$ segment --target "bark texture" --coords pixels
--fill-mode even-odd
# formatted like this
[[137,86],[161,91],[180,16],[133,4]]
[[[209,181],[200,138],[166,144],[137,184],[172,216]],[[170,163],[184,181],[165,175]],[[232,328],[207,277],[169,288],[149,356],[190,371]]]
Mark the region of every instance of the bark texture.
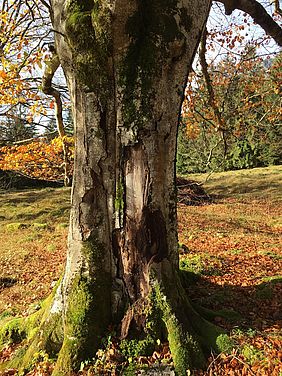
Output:
[[[171,302],[169,315],[175,314],[175,324],[168,324],[168,336],[180,335],[179,341],[185,343],[188,331],[192,329],[191,321],[182,324],[181,303],[183,291],[167,287],[174,283],[178,266],[176,212],[175,169],[176,140],[178,117],[189,66],[193,59],[209,9],[209,1],[138,1],[119,0],[86,2],[74,1],[68,4],[58,1],[53,3],[54,15],[54,27],[67,37],[57,36],[57,50],[69,83],[73,105],[76,137],[76,148],[68,258],[65,275],[62,284],[62,309],[67,319],[70,303],[76,299],[73,293],[76,285],[80,291],[82,279],[87,286],[90,301],[80,326],[85,328],[85,323],[89,322],[89,329],[83,330],[70,320],[66,322],[63,346],[60,352],[55,374],[60,374],[70,353],[68,367],[73,368],[73,345],[66,339],[75,337],[72,331],[83,332],[85,346],[94,351],[99,347],[98,337],[104,334],[108,325],[113,322],[119,323],[121,338],[144,337],[146,330],[146,309],[155,282],[165,290]],[[191,356],[191,350],[189,355],[181,356],[180,374],[185,374],[185,368],[199,363],[200,356]],[[99,327],[93,327],[93,322],[99,322]],[[202,352],[198,343],[195,351]],[[178,343],[174,350],[176,359]]]
[[[41,324],[41,333],[49,333],[43,342],[38,334],[32,344],[43,343],[45,349],[56,349],[58,357],[53,375],[68,375],[79,366],[81,361],[94,356],[109,325],[115,323],[122,339],[154,337],[158,326],[163,328],[161,335],[168,338],[178,374],[185,375],[188,368],[200,365],[204,360],[203,350],[217,347],[216,338],[220,333],[195,312],[188,301],[178,275],[178,255],[175,174],[175,161],[178,118],[188,71],[194,57],[210,7],[210,0],[194,0],[52,0],[52,20],[56,35],[56,50],[67,78],[72,101],[75,129],[76,147],[67,261],[64,276],[57,290],[46,319]],[[62,316],[61,331],[51,324]],[[147,325],[150,318],[154,325]]]

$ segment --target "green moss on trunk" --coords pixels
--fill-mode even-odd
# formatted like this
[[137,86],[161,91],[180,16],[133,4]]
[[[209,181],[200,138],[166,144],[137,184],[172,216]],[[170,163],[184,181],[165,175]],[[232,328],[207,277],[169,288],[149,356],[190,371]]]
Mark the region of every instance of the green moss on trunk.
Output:
[[82,253],[87,266],[87,271],[78,274],[74,279],[70,287],[70,294],[67,299],[66,313],[64,323],[64,341],[57,360],[53,376],[66,375],[70,374],[73,370],[77,370],[82,360],[93,358],[101,343],[101,340],[104,335],[111,320],[111,274],[105,271],[104,265],[105,249],[94,237],[83,243]]
[[107,6],[98,0],[86,1],[72,0],[67,10],[66,27],[67,39],[73,54],[73,62],[77,77],[81,85],[87,90],[95,92],[103,103],[107,100],[111,87],[110,83],[112,78],[111,68],[112,70],[110,55],[111,57],[111,13]]
[[184,32],[189,30],[192,25],[191,20],[185,8],[180,8],[177,0],[158,1],[143,0],[137,2],[138,5],[137,10],[128,20],[126,26],[126,31],[130,38],[131,42],[125,55],[120,67],[120,80],[119,85],[124,88],[123,119],[127,128],[134,126],[140,128],[153,118],[152,110],[154,98],[157,94],[155,85],[162,76],[162,69],[168,66],[171,62],[176,60],[183,54],[186,44]]

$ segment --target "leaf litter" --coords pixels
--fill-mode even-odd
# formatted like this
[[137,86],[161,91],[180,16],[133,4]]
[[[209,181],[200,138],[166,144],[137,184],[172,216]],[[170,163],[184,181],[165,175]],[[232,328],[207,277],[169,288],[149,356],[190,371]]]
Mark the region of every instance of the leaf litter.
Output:
[[[224,309],[240,313],[230,318],[215,314],[214,322],[225,329],[229,333],[235,344],[232,353],[210,354],[205,370],[194,370],[187,373],[196,376],[246,376],[282,376],[282,335],[281,331],[282,317],[282,290],[281,286],[282,270],[281,228],[278,217],[282,210],[282,205],[265,198],[251,197],[229,197],[214,199],[209,195],[193,189],[193,181],[178,180],[179,190],[178,218],[179,225],[180,259],[184,266],[194,271],[199,276],[187,289],[192,301],[205,307],[219,312]],[[114,341],[97,355],[95,368],[92,364],[84,364],[78,375],[119,375],[124,367],[133,362],[148,369],[162,364],[173,367],[173,360],[167,343],[159,344],[150,357],[140,356],[135,359],[125,359],[121,354],[118,342]],[[34,248],[39,255],[35,265],[31,255],[26,256],[26,263],[21,265],[13,258],[9,258],[9,269],[5,275],[9,276],[14,267],[18,270],[22,268],[21,280],[25,283],[34,279],[34,269],[41,267],[36,271],[43,276],[42,283],[50,287],[54,278],[58,276],[61,270],[60,263],[64,259],[62,247],[55,245],[54,256],[59,256],[60,262],[55,263],[52,258],[45,257],[46,250],[38,245]],[[28,287],[32,293],[32,299],[19,293],[17,299],[24,316],[29,313],[27,305],[42,299],[42,289],[32,289]],[[52,375],[53,363],[46,357],[42,356],[28,376]],[[7,301],[6,290],[15,288],[18,276],[12,273],[12,277],[4,277],[0,294],[0,302]],[[0,362],[7,361],[18,347],[10,344],[0,352]],[[9,368],[3,375],[15,375],[17,371]],[[43,237],[50,241],[49,229],[44,229]],[[0,259],[1,268],[7,268],[7,261]],[[65,243],[66,230],[61,234]],[[7,309],[7,303],[0,307]],[[30,231],[28,227],[20,231]]]

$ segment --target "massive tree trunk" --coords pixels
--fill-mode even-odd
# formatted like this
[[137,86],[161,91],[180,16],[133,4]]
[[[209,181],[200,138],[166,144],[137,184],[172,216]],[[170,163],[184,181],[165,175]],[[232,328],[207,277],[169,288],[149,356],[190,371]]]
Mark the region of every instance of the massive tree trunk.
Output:
[[[185,375],[188,368],[200,365],[203,360],[203,350],[215,345],[216,337],[219,333],[195,312],[186,297],[178,275],[178,256],[175,177],[175,162],[178,119],[188,72],[201,36],[210,5],[208,0],[71,0],[52,0],[52,20],[56,33],[56,48],[69,85],[72,101],[75,128],[76,148],[67,262],[64,276],[48,309],[45,313],[38,333],[26,354],[25,363],[35,348],[42,346],[50,353],[59,353],[53,375],[69,375],[83,360],[94,356],[109,325],[114,323],[122,339],[168,338],[178,375]],[[147,325],[153,316],[153,325]]]

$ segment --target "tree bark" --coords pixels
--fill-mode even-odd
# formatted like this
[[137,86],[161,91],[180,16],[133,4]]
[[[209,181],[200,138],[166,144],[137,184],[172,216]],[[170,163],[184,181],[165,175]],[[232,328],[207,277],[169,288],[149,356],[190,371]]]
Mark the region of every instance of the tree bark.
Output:
[[[57,50],[69,84],[73,106],[76,141],[75,167],[72,197],[72,205],[67,264],[61,288],[61,304],[64,316],[64,339],[54,374],[60,374],[76,367],[83,357],[93,356],[100,345],[99,338],[104,335],[109,324],[115,322],[119,328],[121,338],[142,337],[146,331],[146,311],[154,280],[169,299],[166,322],[168,336],[178,335],[180,342],[187,343],[187,332],[196,333],[196,328],[191,325],[191,317],[184,320],[181,307],[186,298],[181,288],[172,290],[171,284],[177,283],[178,255],[176,210],[175,163],[178,118],[189,67],[193,60],[209,10],[209,1],[130,1],[120,0],[113,3],[105,1],[87,4],[77,1],[63,11],[64,1],[53,2],[54,18],[54,28],[66,36],[57,35]],[[177,355],[177,343],[174,353],[180,374],[184,374],[187,367],[199,364],[202,356],[187,354]],[[81,303],[77,293],[82,294],[84,307],[83,318],[79,323],[73,320],[72,310],[77,311],[76,300]],[[187,315],[196,315],[186,302]],[[82,350],[74,356],[75,341]],[[171,315],[175,315],[175,322],[168,324]]]
[[[68,375],[79,366],[81,361],[94,356],[109,325],[114,323],[122,339],[153,337],[161,336],[169,340],[176,371],[180,375],[186,375],[186,369],[203,364],[203,349],[216,348],[216,339],[220,332],[200,317],[193,309],[186,296],[178,274],[178,252],[176,206],[175,163],[178,120],[188,73],[194,57],[210,7],[210,0],[158,0],[74,1],[52,0],[52,20],[56,35],[56,50],[67,78],[73,107],[76,146],[67,260],[64,276],[45,315],[31,349],[40,345],[50,352],[59,352],[53,375]],[[148,321],[153,315],[153,328],[149,329]],[[163,327],[162,333],[156,333],[158,325]],[[26,364],[31,353],[26,354]]]

